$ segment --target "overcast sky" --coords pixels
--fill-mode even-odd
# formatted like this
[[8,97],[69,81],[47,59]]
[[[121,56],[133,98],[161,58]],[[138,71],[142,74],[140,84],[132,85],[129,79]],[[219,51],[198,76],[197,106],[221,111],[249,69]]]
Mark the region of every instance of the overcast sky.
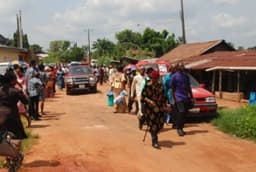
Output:
[[[66,39],[81,44],[87,44],[87,35],[84,31],[88,28],[92,29],[92,41],[98,38],[107,38],[114,41],[114,34],[119,31],[125,29],[132,29],[136,31],[142,31],[147,27],[151,27],[158,30],[166,29],[180,37],[181,32],[179,16],[180,4],[180,0],[0,0],[0,33],[10,38],[16,29],[16,21],[15,16],[20,8],[23,14],[23,31],[28,34],[30,43],[37,43],[48,49],[49,41]],[[188,42],[193,42],[224,39],[229,42],[233,42],[236,46],[241,45],[247,47],[256,45],[256,23],[255,14],[256,0],[184,0],[187,36]]]

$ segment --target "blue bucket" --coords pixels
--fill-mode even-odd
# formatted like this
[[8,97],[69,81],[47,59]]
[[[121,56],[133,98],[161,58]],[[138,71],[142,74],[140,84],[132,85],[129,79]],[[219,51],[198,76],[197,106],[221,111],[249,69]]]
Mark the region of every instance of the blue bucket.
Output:
[[250,92],[249,105],[256,105],[256,92]]
[[107,102],[108,106],[114,106],[114,93],[111,91],[110,90],[107,94]]

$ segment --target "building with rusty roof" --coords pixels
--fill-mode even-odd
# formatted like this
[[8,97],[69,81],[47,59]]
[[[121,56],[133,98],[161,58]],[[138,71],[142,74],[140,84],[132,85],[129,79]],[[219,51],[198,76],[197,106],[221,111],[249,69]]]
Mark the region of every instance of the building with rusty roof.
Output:
[[225,40],[218,40],[214,41],[204,42],[191,43],[187,44],[183,44],[174,49],[168,53],[162,56],[160,59],[169,61],[172,63],[176,63],[176,62],[185,60],[188,58],[195,56],[199,56],[215,52],[222,51],[234,51],[235,49],[230,46],[226,42]]
[[256,78],[256,51],[237,51],[232,47],[224,40],[215,40],[217,41],[202,42],[186,44],[181,45],[159,58],[163,60],[167,60],[171,63],[174,64],[181,61],[185,63],[186,67],[199,82],[205,85],[207,89],[215,93],[217,97],[238,101],[249,98],[250,92],[256,91],[256,80],[253,78]]
[[191,72],[201,83],[205,83],[207,88],[213,92],[216,92],[218,97],[222,97],[227,99],[240,101],[242,98],[248,99],[251,92],[256,90],[256,51],[220,51],[218,52],[210,53],[208,54],[195,56],[187,58],[183,61]]

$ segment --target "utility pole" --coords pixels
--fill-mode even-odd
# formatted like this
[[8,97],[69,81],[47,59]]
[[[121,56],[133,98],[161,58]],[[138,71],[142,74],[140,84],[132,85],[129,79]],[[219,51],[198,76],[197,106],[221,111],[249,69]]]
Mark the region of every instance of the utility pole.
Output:
[[22,22],[21,9],[17,15],[17,30],[18,42],[18,46],[19,48],[23,48],[23,33],[22,26]]
[[184,11],[183,0],[180,0],[181,4],[181,16],[182,30],[182,38],[183,44],[186,44],[186,33],[185,26]]
[[20,35],[20,48],[23,48],[23,35],[22,22],[22,18],[21,9],[19,12],[19,21]]
[[90,44],[91,46],[90,41],[90,29],[88,29],[88,50],[89,62],[90,65],[91,61],[91,51]]
[[20,29],[19,20],[19,16],[20,15],[16,14],[17,24],[17,33],[16,31],[17,35],[17,47],[21,48],[19,47],[21,47],[20,44],[21,46],[20,41]]

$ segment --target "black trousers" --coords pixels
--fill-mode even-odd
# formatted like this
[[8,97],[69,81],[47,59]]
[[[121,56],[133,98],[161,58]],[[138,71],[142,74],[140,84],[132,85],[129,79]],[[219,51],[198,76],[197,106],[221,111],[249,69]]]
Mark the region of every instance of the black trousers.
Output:
[[134,112],[138,113],[139,109],[139,107],[138,102],[134,100],[134,98],[130,96],[130,95],[129,93],[128,100],[128,107],[129,113],[133,108],[133,103],[136,103],[136,111]]
[[39,117],[39,96],[32,96],[34,97],[30,97],[29,106],[29,116],[35,118],[33,119],[38,119]]
[[177,128],[178,129],[183,129],[184,127],[186,115],[188,112],[188,102],[184,101],[179,101],[181,102],[176,102],[175,108],[175,112],[173,114],[173,123]]

